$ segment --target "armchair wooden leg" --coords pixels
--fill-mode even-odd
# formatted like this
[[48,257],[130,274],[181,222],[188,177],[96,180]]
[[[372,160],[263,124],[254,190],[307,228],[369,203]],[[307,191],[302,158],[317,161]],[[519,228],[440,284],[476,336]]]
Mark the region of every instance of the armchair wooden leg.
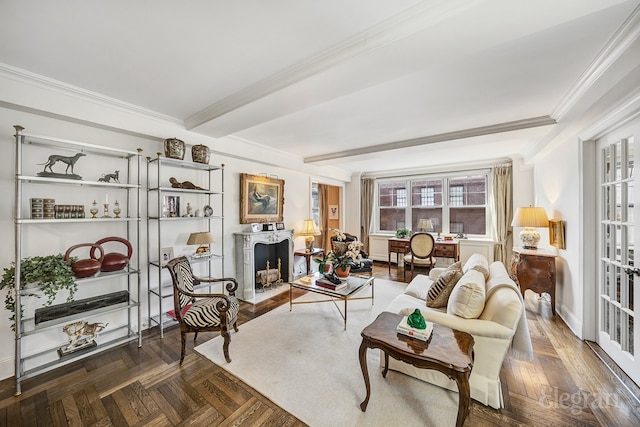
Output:
[[237,321],[237,319],[235,323],[234,321],[233,327],[235,332],[238,332]]
[[186,332],[182,331],[181,332],[181,352],[180,365],[182,365],[184,358],[185,354],[186,340]]
[[198,332],[195,332],[194,339],[194,343],[196,341],[198,334]]
[[225,359],[229,364],[231,361],[231,359],[229,355],[229,347],[230,341],[231,341],[229,332],[225,329],[224,329],[220,332],[224,339],[223,348]]

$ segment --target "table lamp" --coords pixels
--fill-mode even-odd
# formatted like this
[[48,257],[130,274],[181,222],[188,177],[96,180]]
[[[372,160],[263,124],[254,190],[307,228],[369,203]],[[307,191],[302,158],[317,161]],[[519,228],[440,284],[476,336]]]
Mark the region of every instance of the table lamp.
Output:
[[187,245],[200,245],[196,250],[195,254],[197,255],[201,254],[205,254],[209,253],[209,244],[214,242],[214,238],[210,232],[194,232],[196,233],[191,233],[187,241]]
[[418,223],[418,227],[417,227],[420,232],[433,231],[433,224],[431,220],[429,219],[419,219]]
[[521,207],[517,209],[511,225],[515,227],[525,227],[520,233],[520,238],[524,249],[537,249],[537,246],[540,239],[540,233],[534,228],[543,227],[548,227],[549,220],[543,207],[534,207],[530,206],[528,207]]
[[304,222],[302,231],[298,234],[301,236],[306,236],[305,242],[307,251],[311,252],[314,248],[314,242],[315,236],[321,234],[316,225],[314,219],[305,219]]

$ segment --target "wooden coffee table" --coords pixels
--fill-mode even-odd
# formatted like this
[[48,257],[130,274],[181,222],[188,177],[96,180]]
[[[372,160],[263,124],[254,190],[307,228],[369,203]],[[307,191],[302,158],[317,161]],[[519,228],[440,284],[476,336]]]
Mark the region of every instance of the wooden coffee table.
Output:
[[474,354],[473,349],[474,339],[470,334],[452,329],[435,323],[433,333],[429,341],[423,341],[396,333],[396,328],[403,316],[388,312],[382,312],[376,319],[361,332],[362,342],[359,349],[359,358],[366,388],[366,396],[361,405],[361,410],[365,412],[370,396],[370,385],[366,357],[367,348],[373,349],[378,348],[384,352],[385,365],[382,374],[385,378],[388,371],[389,356],[419,368],[437,370],[455,380],[459,391],[459,400],[456,426],[462,426],[471,409],[469,378],[473,365]]

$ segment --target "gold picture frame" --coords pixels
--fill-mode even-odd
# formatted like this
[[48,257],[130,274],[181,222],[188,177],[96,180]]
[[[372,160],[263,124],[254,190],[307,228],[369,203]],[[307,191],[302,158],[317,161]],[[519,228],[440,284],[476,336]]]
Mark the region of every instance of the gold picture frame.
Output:
[[240,224],[274,222],[283,222],[284,188],[284,180],[267,176],[246,174],[240,174],[241,191],[240,192]]
[[549,220],[549,235],[550,245],[551,245],[559,249],[565,249],[565,237],[564,222],[560,220]]

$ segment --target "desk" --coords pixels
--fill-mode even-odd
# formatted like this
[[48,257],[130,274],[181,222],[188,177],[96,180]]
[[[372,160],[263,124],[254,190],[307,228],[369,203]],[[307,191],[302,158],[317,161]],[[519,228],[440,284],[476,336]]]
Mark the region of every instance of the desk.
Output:
[[310,266],[311,258],[317,256],[324,255],[324,250],[320,248],[315,248],[311,251],[302,250],[293,252],[295,256],[301,256],[305,257],[307,269],[306,274],[308,277],[310,274]]
[[539,294],[546,293],[550,294],[552,314],[555,315],[555,302],[556,272],[555,259],[557,255],[547,250],[543,249],[530,250],[519,247],[514,247],[511,262],[511,267],[510,276],[520,287],[523,299],[527,288]]
[[[435,241],[435,246],[433,254],[434,257],[451,258],[458,262],[459,259],[459,245],[457,240],[453,240],[449,241],[445,240]],[[391,254],[396,252],[396,264],[399,264],[399,254],[404,255],[409,252],[409,238],[390,238],[388,241],[388,268],[390,274],[391,258]]]

